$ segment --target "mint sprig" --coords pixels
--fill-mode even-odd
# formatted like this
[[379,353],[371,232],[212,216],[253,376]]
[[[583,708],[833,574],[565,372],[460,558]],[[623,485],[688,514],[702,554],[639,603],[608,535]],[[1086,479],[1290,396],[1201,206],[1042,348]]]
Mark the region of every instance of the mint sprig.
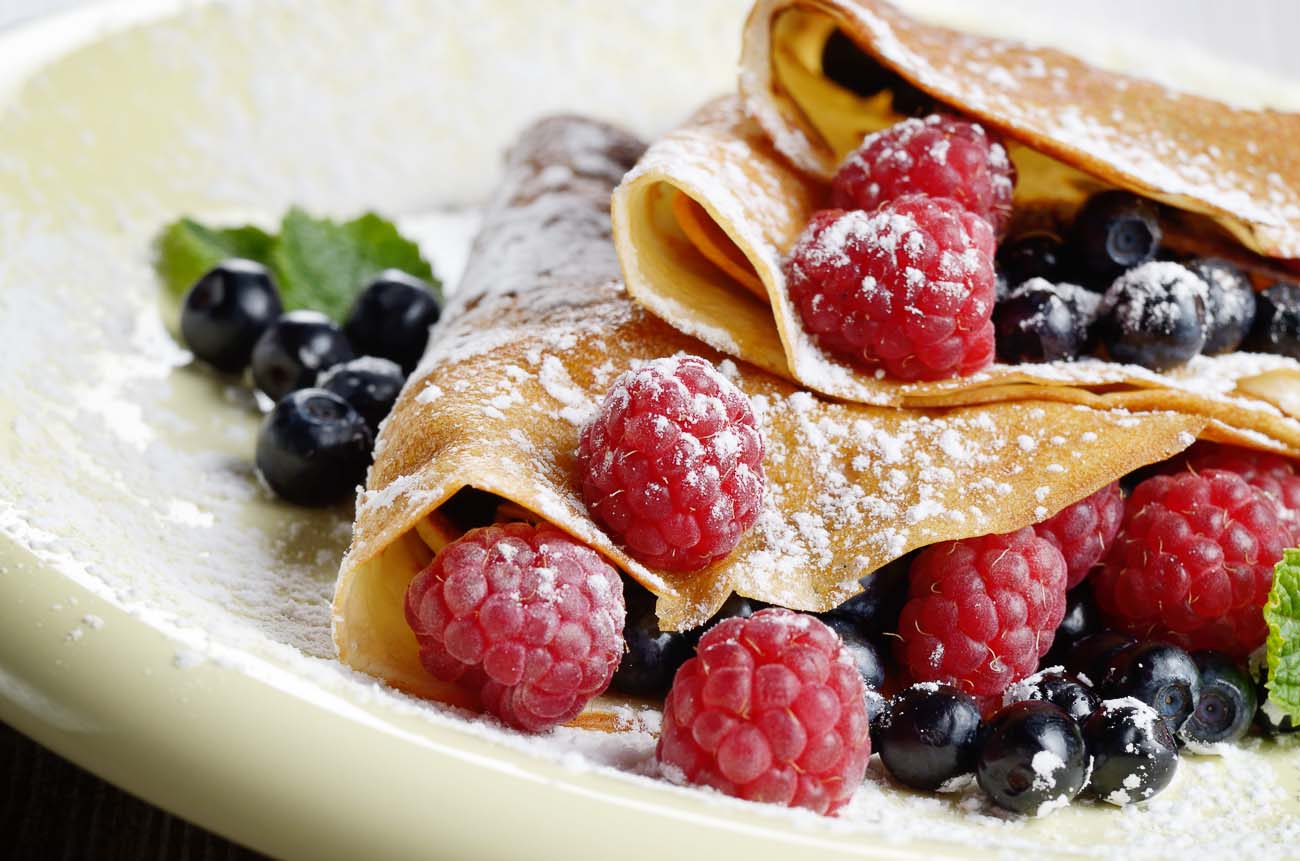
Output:
[[1268,632],[1266,647],[1268,670],[1267,688],[1269,701],[1294,721],[1300,720],[1300,549],[1287,549],[1284,558],[1276,565],[1272,587],[1264,611]]
[[415,243],[402,236],[393,223],[371,212],[343,223],[316,217],[294,207],[284,215],[277,235],[252,226],[213,228],[186,217],[166,226],[156,242],[155,268],[170,299],[177,303],[199,277],[223,260],[236,256],[254,260],[269,267],[277,282],[284,307],[288,310],[303,308],[321,311],[341,323],[364,285],[385,269],[397,269],[427,281],[438,294],[442,285]]

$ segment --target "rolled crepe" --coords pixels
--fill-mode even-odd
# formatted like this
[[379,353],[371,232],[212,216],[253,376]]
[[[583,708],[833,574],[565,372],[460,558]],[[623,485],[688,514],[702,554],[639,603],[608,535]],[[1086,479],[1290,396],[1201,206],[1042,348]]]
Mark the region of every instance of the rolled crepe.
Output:
[[[1172,456],[1209,430],[1205,417],[1175,412],[1110,410],[1043,400],[1000,402],[942,410],[921,410],[825,401],[746,363],[734,362],[659,320],[629,300],[620,281],[607,208],[610,192],[642,147],[621,131],[587,120],[559,117],[528,128],[509,156],[504,182],[474,244],[468,269],[425,355],[380,433],[366,489],[359,498],[352,545],[342,565],[334,602],[334,637],[343,662],[420,696],[465,704],[467,694],[433,679],[418,663],[417,644],[403,617],[404,592],[414,575],[463,530],[500,518],[548,521],[593,548],[656,596],[664,629],[688,629],[705,621],[731,592],[800,610],[828,610],[860,589],[858,579],[914,548],[944,540],[1013,530],[1042,519],[1136,468]],[[759,521],[732,555],[702,572],[683,574],[651,570],[633,560],[592,521],[582,504],[574,460],[580,431],[618,375],[649,359],[694,353],[714,362],[749,397],[766,444],[767,493]]]

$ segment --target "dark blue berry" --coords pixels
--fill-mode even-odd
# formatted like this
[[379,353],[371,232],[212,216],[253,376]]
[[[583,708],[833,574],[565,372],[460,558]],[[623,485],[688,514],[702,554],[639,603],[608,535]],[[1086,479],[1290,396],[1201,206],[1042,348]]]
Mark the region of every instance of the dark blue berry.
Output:
[[1257,295],[1257,312],[1253,327],[1245,344],[1246,348],[1255,352],[1273,353],[1300,359],[1300,285],[1286,282],[1279,282]]
[[993,317],[998,357],[1008,363],[1031,362],[1045,362],[1075,359],[1087,349],[1090,328],[1095,320],[1100,303],[1097,294],[1073,284],[1053,284],[1042,278],[1032,278],[1014,289],[1006,300],[996,305]]
[[1123,651],[1136,645],[1137,641],[1128,635],[1114,631],[1101,631],[1083,637],[1074,644],[1067,654],[1063,662],[1064,669],[1070,673],[1087,677],[1095,688],[1100,684],[1113,657]]
[[973,772],[978,751],[980,716],[978,705],[972,697],[951,686],[933,683],[922,683],[901,691],[890,702],[888,708],[879,718],[873,749],[880,754],[884,766],[895,779],[906,786],[929,791],[937,790],[957,778]]
[[1020,235],[1003,243],[998,249],[996,259],[998,271],[1006,278],[1008,284],[1013,288],[1035,278],[1041,278],[1051,282],[1061,281],[1068,277],[1068,252],[1061,238],[1047,231],[1036,231]]
[[1256,313],[1256,299],[1251,281],[1242,269],[1230,262],[1219,258],[1196,258],[1186,264],[1187,268],[1203,280],[1207,288],[1205,299],[1206,323],[1206,337],[1202,352],[1207,355],[1219,355],[1236,351],[1252,327]]
[[1065,614],[1054,635],[1052,646],[1039,665],[1046,668],[1064,666],[1070,653],[1082,639],[1096,632],[1100,625],[1100,615],[1095,603],[1090,584],[1086,580],[1067,593],[1067,604]]
[[1200,690],[1193,713],[1178,730],[1178,736],[1189,744],[1202,745],[1236,741],[1245,735],[1253,720],[1258,706],[1254,681],[1247,672],[1232,659],[1221,653],[1207,650],[1195,652],[1192,656],[1200,673]]
[[1188,652],[1174,645],[1157,641],[1139,644],[1119,652],[1112,657],[1098,686],[1099,692],[1105,700],[1131,697],[1150,706],[1176,731],[1193,712],[1200,689],[1200,673]]
[[851,38],[838,29],[832,31],[823,46],[821,61],[823,75],[836,84],[862,97],[869,97],[893,86],[897,76],[876,61],[853,42]]
[[441,311],[438,301],[426,282],[398,270],[385,270],[364,289],[351,310],[345,325],[345,331],[354,348],[362,354],[383,357],[396,362],[408,376],[414,370],[425,350],[431,327],[438,321]]
[[624,590],[627,612],[624,628],[625,651],[611,683],[614,689],[636,696],[663,697],[668,691],[678,668],[694,654],[694,645],[686,633],[661,631],[655,609],[656,597],[640,585],[625,579]]
[[1083,789],[1087,776],[1088,759],[1080,729],[1076,721],[1055,705],[1041,701],[1024,701],[1007,706],[995,715],[986,726],[976,772],[979,785],[998,806],[1014,812],[1037,816],[1069,803]]
[[373,439],[364,419],[344,400],[334,393],[312,388],[296,390],[280,400],[264,420],[257,439],[256,462],[258,470],[277,495],[296,504],[314,506],[335,503],[351,495],[355,487],[363,482],[370,461]]
[[1100,701],[1092,689],[1075,675],[1062,672],[1048,671],[1037,673],[1010,686],[1004,698],[1008,702],[1036,700],[1048,702],[1060,708],[1077,721],[1085,720],[1096,708]]
[[1115,280],[1103,298],[1095,335],[1113,360],[1162,371],[1183,365],[1199,354],[1205,342],[1205,283],[1179,263],[1156,261],[1128,271]]
[[323,314],[312,311],[292,311],[281,316],[257,340],[252,353],[252,370],[255,386],[276,402],[290,392],[315,385],[318,375],[323,371],[353,358],[351,346],[339,327]]
[[1177,746],[1167,724],[1148,705],[1129,699],[1105,701],[1083,725],[1083,735],[1092,763],[1092,772],[1088,787],[1089,794],[1119,806],[1149,799],[1165,788],[1173,779],[1179,760]]
[[370,356],[365,356],[330,367],[319,375],[316,385],[342,397],[358,411],[366,421],[373,434],[377,435],[380,424],[392,409],[405,381],[405,377],[397,364],[389,360]]
[[886,675],[885,666],[881,651],[875,643],[865,636],[853,621],[846,617],[828,614],[821,617],[824,622],[839,635],[867,687],[878,690],[883,686]]
[[868,720],[870,741],[872,751],[879,752],[880,746],[880,737],[879,732],[883,723],[883,716],[888,713],[889,699],[885,697],[875,689],[867,688],[864,693],[864,700]]
[[199,358],[224,372],[237,373],[247,367],[254,345],[265,330],[281,314],[281,301],[272,277],[266,267],[249,260],[230,258],[203,275],[185,295],[181,309],[180,330],[186,346]]
[[1124,191],[1108,191],[1092,195],[1076,215],[1073,230],[1078,257],[1083,266],[1100,279],[1110,279],[1122,272],[1153,259],[1162,237],[1157,210],[1151,202]]
[[896,632],[898,618],[908,596],[908,576],[911,555],[900,558],[861,578],[862,591],[827,613],[826,616],[837,616],[851,619],[859,631],[871,637]]

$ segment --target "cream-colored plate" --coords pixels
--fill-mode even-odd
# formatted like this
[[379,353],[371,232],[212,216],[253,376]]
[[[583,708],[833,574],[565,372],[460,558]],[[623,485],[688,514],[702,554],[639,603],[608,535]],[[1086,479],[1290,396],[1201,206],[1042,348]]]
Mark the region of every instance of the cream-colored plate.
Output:
[[274,214],[293,202],[338,215],[375,207],[422,228],[443,269],[455,270],[467,219],[427,217],[431,209],[474,204],[492,187],[500,149],[528,119],[553,109],[590,111],[653,135],[681,117],[702,97],[730,87],[744,0],[659,0],[651,3],[392,0],[231,0],[217,4],[115,3],[8,32],[0,43],[0,719],[154,803],[275,855],[323,857],[503,857],[613,854],[621,858],[831,856],[970,858],[1008,854],[1159,854],[1216,845],[1247,853],[1294,852],[1300,752],[1258,743],[1224,760],[1190,760],[1175,788],[1149,809],[1120,812],[1082,804],[1037,822],[1011,821],[868,781],[845,819],[830,821],[734,801],[648,779],[653,738],[561,732],[538,742],[405,699],[337,666],[328,637],[328,598],[351,518],[348,511],[306,512],[276,504],[252,479],[250,461],[257,414],[240,389],[193,368],[164,331],[147,246],[158,225],[178,215]]

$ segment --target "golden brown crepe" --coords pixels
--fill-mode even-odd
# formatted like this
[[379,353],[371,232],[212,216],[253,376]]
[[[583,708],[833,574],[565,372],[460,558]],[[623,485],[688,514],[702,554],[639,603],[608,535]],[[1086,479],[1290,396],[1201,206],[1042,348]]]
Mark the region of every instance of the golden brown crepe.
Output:
[[[1020,528],[1042,519],[1136,468],[1168,457],[1214,429],[1203,416],[1165,411],[1100,410],[1072,403],[1025,399],[935,411],[824,401],[750,365],[733,362],[654,317],[628,299],[620,282],[607,207],[611,189],[641,150],[626,134],[592,121],[557,117],[529,128],[510,155],[505,181],[475,242],[469,267],[427,353],[379,435],[375,462],[358,505],[353,544],[343,564],[334,601],[334,636],[342,661],[419,696],[465,703],[463,694],[425,674],[403,615],[403,591],[436,550],[469,527],[500,517],[547,520],[592,547],[659,597],[659,615],[665,629],[692,627],[710,616],[730,592],[797,609],[826,610],[858,591],[858,579],[914,548],[939,541]],[[703,354],[749,395],[766,447],[767,494],[761,520],[729,558],[704,571],[686,575],[650,570],[631,559],[593,523],[581,502],[573,466],[579,431],[617,375],[642,361],[680,353]],[[609,701],[603,701],[581,720],[610,721]]]

